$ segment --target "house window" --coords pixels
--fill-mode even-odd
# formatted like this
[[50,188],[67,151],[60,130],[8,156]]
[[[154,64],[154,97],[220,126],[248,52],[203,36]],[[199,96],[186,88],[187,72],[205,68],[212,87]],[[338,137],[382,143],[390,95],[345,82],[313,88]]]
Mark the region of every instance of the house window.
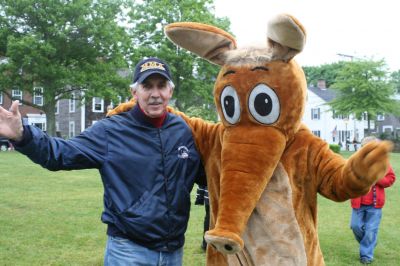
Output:
[[3,94],[4,93],[0,92],[0,104],[3,104]]
[[59,114],[59,101],[57,101],[55,105],[55,114]]
[[393,131],[393,126],[384,126],[382,127],[383,133],[392,133]]
[[338,114],[334,109],[333,112],[333,116],[331,116],[335,119],[343,119],[341,120],[345,119],[349,119],[349,115]]
[[340,141],[344,143],[347,141],[345,140],[348,140],[350,136],[350,131],[340,130],[339,131],[339,141]]
[[69,135],[68,133],[69,138],[71,138],[75,136],[75,123],[74,121],[70,121],[69,124]]
[[312,133],[316,136],[320,137],[320,130],[316,130],[312,131]]
[[35,104],[39,106],[43,106],[43,88],[41,87],[35,87],[34,89],[33,104]]
[[59,132],[60,131],[59,122],[56,122],[55,125],[56,132]]
[[34,123],[33,125],[37,127],[43,131],[46,131],[46,124],[44,123]]
[[377,117],[377,121],[384,121],[385,119],[384,115],[382,114],[378,114]]
[[92,101],[92,111],[95,112],[104,112],[104,99],[103,99],[99,97],[94,97]]
[[115,108],[113,107],[117,106],[120,104],[121,104],[122,100],[122,96],[118,95],[117,98],[118,100],[116,105],[114,106],[114,104],[113,101],[111,101],[109,106],[112,108]]
[[320,118],[320,108],[312,108],[311,111],[311,119],[314,120],[319,120]]
[[75,93],[71,93],[71,95],[69,101],[69,112],[71,113],[75,112],[76,106]]
[[15,100],[19,100],[21,105],[22,103],[22,91],[18,89],[13,89],[12,92],[12,98],[13,102]]

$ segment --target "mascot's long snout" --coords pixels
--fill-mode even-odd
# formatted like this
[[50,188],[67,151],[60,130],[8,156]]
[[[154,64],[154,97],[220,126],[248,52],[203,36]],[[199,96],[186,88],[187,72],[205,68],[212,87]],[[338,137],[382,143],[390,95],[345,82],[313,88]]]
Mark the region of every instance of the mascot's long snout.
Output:
[[[241,237],[248,220],[280,159],[285,148],[286,142],[284,134],[279,130],[272,127],[255,126],[251,127],[244,127],[237,126],[227,128],[224,134],[224,143],[221,156],[222,163],[219,202],[219,208],[215,228],[207,232],[205,237],[206,241],[222,253],[229,254],[235,253],[239,251],[243,248],[243,241]],[[266,141],[273,138],[274,142]]]

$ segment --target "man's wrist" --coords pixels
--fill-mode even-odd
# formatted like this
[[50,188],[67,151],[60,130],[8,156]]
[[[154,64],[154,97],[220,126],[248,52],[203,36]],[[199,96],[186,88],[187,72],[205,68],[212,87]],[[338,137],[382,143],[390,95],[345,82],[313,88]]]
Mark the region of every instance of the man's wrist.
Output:
[[19,146],[21,147],[25,145],[31,141],[32,137],[32,133],[29,127],[30,126],[24,125],[23,126],[22,130],[21,135],[22,133],[21,137],[17,138],[20,140],[11,140],[14,146]]
[[13,142],[21,142],[23,140],[24,134],[24,129],[22,125],[21,127],[18,133],[19,133],[16,137],[11,139]]

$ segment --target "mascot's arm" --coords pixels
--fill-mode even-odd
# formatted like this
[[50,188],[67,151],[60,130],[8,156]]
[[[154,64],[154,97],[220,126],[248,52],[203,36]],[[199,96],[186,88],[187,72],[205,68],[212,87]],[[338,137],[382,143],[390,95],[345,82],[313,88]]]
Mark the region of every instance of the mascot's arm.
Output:
[[388,168],[389,154],[392,148],[392,144],[386,141],[369,143],[360,149],[347,160],[343,159],[341,155],[335,153],[331,150],[326,142],[314,136],[307,130],[308,136],[307,136],[309,144],[307,150],[307,164],[308,170],[316,184],[319,193],[332,200],[337,201],[344,201],[348,199],[357,197],[366,194],[369,190],[371,186],[384,176]]
[[382,142],[375,141],[367,144],[351,156],[347,161],[343,170],[343,174],[345,178],[343,184],[352,190],[348,193],[354,192],[359,194],[349,196],[352,198],[365,194],[371,189],[369,188],[385,175],[389,166],[389,154],[393,147],[392,143],[388,141],[380,141]]
[[[185,120],[185,121],[191,129],[197,146],[199,151],[203,158],[208,158],[211,148],[218,139],[220,134],[218,133],[222,128],[221,124],[210,123],[203,120],[199,118],[192,118],[187,116],[182,112],[178,111],[173,108],[168,106],[167,108],[168,112],[172,113],[179,116]],[[112,110],[108,111],[107,116],[111,116],[124,112],[128,111],[134,107],[137,102],[132,98],[129,102],[122,103]]]

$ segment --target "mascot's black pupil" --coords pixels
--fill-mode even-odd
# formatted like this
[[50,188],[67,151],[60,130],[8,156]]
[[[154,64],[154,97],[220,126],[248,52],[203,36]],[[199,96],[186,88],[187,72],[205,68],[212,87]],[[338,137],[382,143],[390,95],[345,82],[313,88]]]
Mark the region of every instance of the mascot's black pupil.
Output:
[[226,113],[229,117],[233,117],[234,113],[234,97],[230,96],[225,96],[224,101],[224,108]]
[[269,95],[265,93],[259,93],[255,98],[254,104],[256,112],[260,115],[262,116],[266,116],[267,115],[271,112],[272,108],[272,101]]

